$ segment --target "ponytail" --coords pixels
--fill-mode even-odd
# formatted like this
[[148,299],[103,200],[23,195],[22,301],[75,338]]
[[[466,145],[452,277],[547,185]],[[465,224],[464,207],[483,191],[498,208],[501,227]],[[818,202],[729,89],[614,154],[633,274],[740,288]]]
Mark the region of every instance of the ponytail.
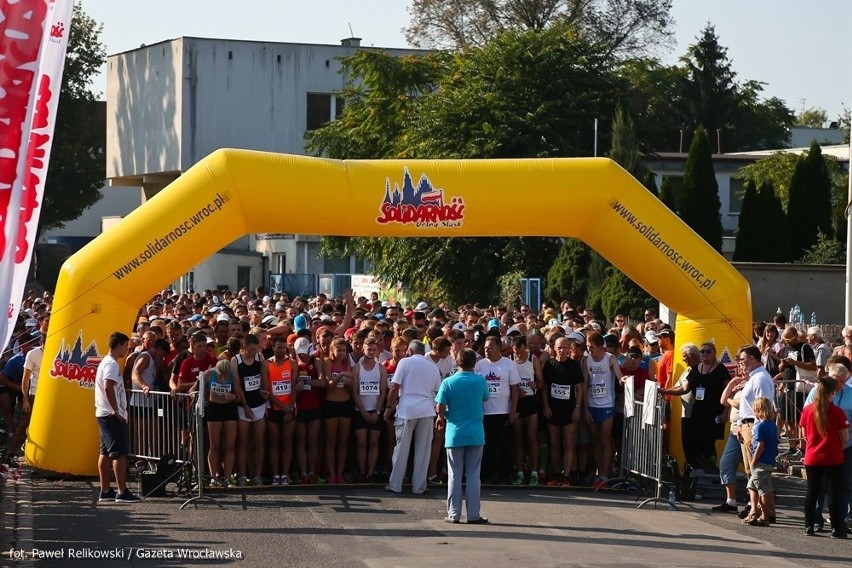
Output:
[[825,437],[828,431],[829,419],[828,415],[829,409],[829,404],[833,397],[838,385],[837,381],[830,376],[820,377],[813,403],[814,407],[814,420],[817,430],[821,436]]

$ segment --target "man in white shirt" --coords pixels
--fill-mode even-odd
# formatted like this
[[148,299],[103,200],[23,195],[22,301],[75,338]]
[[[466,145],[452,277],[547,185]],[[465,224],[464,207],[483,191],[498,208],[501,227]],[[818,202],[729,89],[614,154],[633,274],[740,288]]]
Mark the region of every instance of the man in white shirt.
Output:
[[441,378],[439,368],[425,356],[425,345],[419,341],[413,341],[409,343],[408,356],[400,361],[395,371],[389,388],[386,418],[389,419],[396,410],[395,426],[396,442],[392,459],[392,470],[386,491],[401,493],[412,442],[414,442],[414,468],[412,474],[412,494],[422,494],[427,492],[427,474],[436,413],[435,404],[435,396],[440,386]]
[[509,440],[510,427],[517,418],[517,405],[519,394],[520,377],[515,363],[501,354],[501,337],[489,336],[484,343],[485,357],[475,364],[474,372],[484,377],[488,386],[490,397],[483,405],[484,413],[485,445],[482,466],[483,477],[491,483],[510,483],[512,456]]
[[[766,398],[774,404],[775,396],[775,386],[771,376],[762,364],[760,351],[755,345],[749,345],[740,349],[737,357],[737,361],[741,370],[747,377],[739,404],[740,420],[741,426],[737,435],[740,442],[743,455],[746,474],[750,475],[752,433],[756,417],[752,407],[756,399],[762,397]],[[775,511],[773,506],[771,511],[764,511],[762,516],[771,522],[775,521]],[[757,514],[753,510],[751,514]]]
[[[100,487],[99,501],[114,501],[118,503],[127,503],[139,501],[139,497],[133,494],[126,486],[126,474],[128,454],[130,450],[127,429],[128,411],[124,383],[118,360],[127,356],[129,338],[121,332],[114,332],[109,339],[109,354],[104,357],[98,367],[95,380],[95,414],[99,426],[101,443],[98,464]],[[118,489],[118,494],[110,487],[110,468],[114,474]]]

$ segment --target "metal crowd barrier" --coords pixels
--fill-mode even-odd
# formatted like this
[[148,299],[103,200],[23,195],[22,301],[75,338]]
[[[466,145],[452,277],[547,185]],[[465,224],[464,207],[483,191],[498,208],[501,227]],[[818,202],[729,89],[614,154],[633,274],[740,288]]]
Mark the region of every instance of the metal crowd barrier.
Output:
[[668,481],[663,480],[663,428],[665,405],[664,397],[655,391],[653,399],[647,396],[645,400],[654,400],[646,407],[645,401],[633,401],[633,415],[628,417],[625,413],[621,451],[619,457],[620,477],[609,481],[609,487],[616,489],[631,485],[640,487],[631,481],[635,477],[655,483],[655,496],[644,501],[637,507],[641,508],[650,503],[667,503],[670,509],[675,509],[675,493],[674,480]]
[[[801,445],[804,441],[801,436],[800,424],[802,407],[809,393],[814,387],[816,380],[808,381],[798,380],[774,380],[776,388],[774,401],[778,420],[783,423],[779,436],[789,444],[797,442]],[[791,462],[801,462],[802,456],[798,454],[794,455],[787,452],[779,452],[778,466],[785,471]]]

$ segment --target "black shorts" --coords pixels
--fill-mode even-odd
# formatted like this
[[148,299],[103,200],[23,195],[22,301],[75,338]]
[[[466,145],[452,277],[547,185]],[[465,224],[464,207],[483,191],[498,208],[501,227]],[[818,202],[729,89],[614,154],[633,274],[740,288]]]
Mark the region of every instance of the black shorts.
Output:
[[557,406],[551,405],[552,416],[548,421],[548,424],[557,427],[567,426],[572,424],[572,415],[576,407],[574,403],[567,406]]
[[324,419],[343,418],[351,418],[353,413],[352,408],[352,401],[329,401],[327,400],[323,402],[322,409],[322,416]]
[[517,411],[520,418],[526,418],[536,414],[539,412],[539,398],[535,395],[528,395],[518,399],[517,407]]
[[[371,423],[367,422],[359,411],[355,410],[352,416],[352,430],[361,430],[366,429],[372,431],[381,432],[384,428],[384,421],[383,416],[377,415],[377,419],[375,423]],[[371,414],[376,414],[374,410]]]
[[209,403],[206,408],[205,415],[207,422],[218,422],[237,421],[238,419],[237,403]]
[[267,419],[268,421],[279,425],[285,422],[289,422],[293,420],[293,414],[286,412],[282,410],[278,410],[273,408],[269,408],[267,412]]
[[304,424],[314,422],[321,419],[321,412],[319,408],[312,409],[306,410],[299,410],[297,405],[296,418],[297,422]]
[[117,416],[107,416],[105,417],[97,417],[100,433],[100,454],[112,458],[129,455],[129,443],[126,424],[121,421]]

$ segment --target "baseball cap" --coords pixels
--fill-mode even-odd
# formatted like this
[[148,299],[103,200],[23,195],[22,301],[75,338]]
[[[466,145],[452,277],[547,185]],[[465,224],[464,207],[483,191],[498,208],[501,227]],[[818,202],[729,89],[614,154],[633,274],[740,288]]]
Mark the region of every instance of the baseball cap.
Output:
[[301,337],[295,341],[294,346],[295,351],[297,355],[308,354],[310,349],[310,342],[307,338]]
[[261,324],[262,325],[274,326],[278,324],[278,318],[272,315],[268,315],[262,319]]
[[506,334],[507,336],[515,334],[519,334],[521,333],[517,326],[513,325],[508,329]]
[[494,329],[499,329],[500,327],[500,322],[497,318],[493,318],[488,321],[487,325],[487,329],[489,330]]
[[643,354],[641,349],[639,347],[635,346],[630,346],[627,352],[628,355],[639,355],[641,356]]
[[666,328],[663,329],[658,331],[657,334],[658,337],[672,337],[674,334],[673,330]]
[[559,320],[555,318],[551,318],[547,323],[547,327],[555,327],[560,325],[560,324]]
[[614,348],[618,346],[618,337],[613,334],[608,334],[603,336],[604,343],[607,348]]
[[187,319],[191,322],[196,322],[202,319],[202,316],[199,314],[195,314]]
[[461,331],[465,331],[467,329],[466,325],[462,322],[458,322],[454,324],[453,323],[452,329]]
[[217,316],[216,321],[219,322],[230,322],[230,318],[226,313],[222,313]]
[[298,332],[309,327],[308,320],[304,314],[294,317],[294,332]]
[[416,311],[425,311],[429,307],[427,302],[423,301],[421,301],[416,305],[415,310]]
[[579,331],[575,331],[566,336],[567,339],[576,341],[580,343],[584,343],[586,342],[586,338],[584,334]]
[[645,339],[646,343],[651,344],[655,344],[659,342],[658,336],[654,331],[650,330],[645,333]]

